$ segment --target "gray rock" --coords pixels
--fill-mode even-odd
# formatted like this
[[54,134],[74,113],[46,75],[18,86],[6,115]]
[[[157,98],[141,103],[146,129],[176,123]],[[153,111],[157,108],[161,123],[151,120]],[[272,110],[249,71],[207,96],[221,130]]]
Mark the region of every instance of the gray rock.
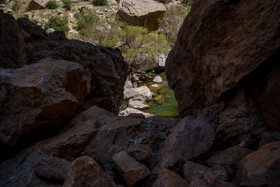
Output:
[[140,109],[149,108],[149,105],[145,104],[141,101],[132,99],[129,99],[129,107],[137,109]]
[[52,28],[50,28],[46,30],[47,35],[48,34],[53,33],[56,31]]
[[163,54],[161,54],[158,56],[157,63],[158,61],[158,66],[161,67],[165,67],[165,64],[167,56]]
[[151,100],[152,98],[152,93],[148,87],[146,86],[142,86],[138,88],[134,88],[126,89],[124,92],[124,98],[127,99],[138,97],[138,100],[141,96],[143,99],[142,101]]
[[154,76],[153,82],[157,83],[161,83],[162,82],[162,78],[160,76],[156,76],[155,78]]

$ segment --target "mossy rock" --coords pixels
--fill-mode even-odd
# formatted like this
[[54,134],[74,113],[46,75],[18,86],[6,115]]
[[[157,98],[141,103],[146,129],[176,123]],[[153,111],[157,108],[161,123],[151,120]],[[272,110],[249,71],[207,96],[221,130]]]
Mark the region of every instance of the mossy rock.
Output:
[[168,88],[164,87],[163,88],[159,90],[160,95],[161,94],[165,94],[168,90]]
[[152,92],[152,96],[155,97],[156,97],[160,94]]
[[164,103],[164,96],[163,95],[159,95],[153,99],[158,103],[159,104],[160,104]]
[[[160,89],[162,89],[163,86],[159,84],[152,84],[154,85],[150,85],[149,88],[151,91],[151,92],[158,93]],[[157,87],[154,86],[157,85]]]

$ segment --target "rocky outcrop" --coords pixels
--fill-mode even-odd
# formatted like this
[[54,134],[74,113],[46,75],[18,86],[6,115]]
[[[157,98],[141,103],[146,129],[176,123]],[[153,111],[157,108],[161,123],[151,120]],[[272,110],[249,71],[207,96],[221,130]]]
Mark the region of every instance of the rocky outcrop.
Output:
[[148,168],[144,165],[138,162],[124,151],[121,152],[116,154],[112,157],[112,158],[119,173],[125,182],[128,187],[134,186],[136,183],[142,180],[150,174],[150,172]]
[[11,15],[3,13],[3,10],[0,10],[0,68],[15,68],[22,67],[25,55],[25,46],[23,36],[17,23],[13,17]]
[[101,168],[94,160],[89,157],[85,156],[78,158],[72,162],[68,170],[65,182],[64,181],[63,187],[68,187],[89,186],[97,186],[112,187],[116,186],[113,181],[109,176],[105,174]]
[[140,0],[142,1],[136,0],[120,0],[119,5],[119,9],[118,14],[120,18],[129,23],[134,25],[143,26],[149,29],[150,30],[157,30],[158,28],[158,20],[163,14],[166,10],[165,6],[161,3],[157,2],[153,0]]
[[280,170],[280,142],[276,141],[265,145],[255,152],[252,153],[243,158],[238,165],[237,178],[237,183],[241,186],[279,186],[280,184],[279,176]]
[[[260,72],[264,72],[268,67],[274,66],[280,60],[274,55],[279,54],[280,44],[279,30],[280,18],[278,11],[280,6],[280,2],[276,0],[265,2],[260,0],[256,1],[222,1],[218,0],[210,1],[204,1],[200,0],[195,2],[181,29],[175,46],[168,56],[166,64],[166,71],[169,84],[174,89],[176,97],[179,103],[179,110],[181,114],[196,114],[204,108],[223,99],[232,94],[234,90],[246,83],[248,76],[255,72],[261,66]],[[260,105],[263,110],[263,114],[265,118],[273,114],[266,111],[265,106]],[[279,107],[278,101],[270,106],[271,110]],[[256,79],[252,79],[246,87],[252,85]],[[267,87],[266,91],[270,90],[274,92],[271,87]],[[276,63],[269,57],[275,57]],[[254,78],[259,77],[260,74],[256,74]],[[273,89],[279,90],[279,86]],[[263,100],[263,103],[271,102]],[[277,119],[279,115],[273,118]]]
[[46,134],[60,128],[64,123],[75,111],[82,102],[85,95],[87,95],[89,86],[90,79],[85,76],[85,72],[79,64],[67,61],[57,60],[48,58],[40,61],[34,64],[25,66],[19,69],[0,69],[0,87],[1,93],[0,100],[1,104],[0,109],[0,116],[1,142],[12,147],[25,143],[30,138]]

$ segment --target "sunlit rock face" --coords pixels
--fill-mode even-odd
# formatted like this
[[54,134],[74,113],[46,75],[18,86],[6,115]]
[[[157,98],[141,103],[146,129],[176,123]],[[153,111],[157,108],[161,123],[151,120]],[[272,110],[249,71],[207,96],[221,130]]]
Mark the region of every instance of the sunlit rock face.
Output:
[[120,18],[129,23],[134,25],[143,26],[147,28],[149,29],[147,30],[157,30],[158,28],[158,20],[163,14],[166,10],[165,6],[161,3],[157,2],[153,0],[121,0],[119,5],[119,9],[118,14]]

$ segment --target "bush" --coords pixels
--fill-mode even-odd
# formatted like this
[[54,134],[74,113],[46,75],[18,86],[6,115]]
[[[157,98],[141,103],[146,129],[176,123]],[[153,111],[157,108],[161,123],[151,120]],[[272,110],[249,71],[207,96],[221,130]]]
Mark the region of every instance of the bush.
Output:
[[53,17],[51,17],[47,23],[46,22],[45,29],[52,28],[57,31],[61,31],[68,32],[70,30],[67,24],[68,22],[69,21],[65,18]]
[[172,6],[170,7],[169,7],[162,17],[159,22],[159,30],[158,28],[159,33],[166,35],[168,39],[169,44],[171,47],[175,44],[179,30],[181,27],[184,20],[186,16],[189,12],[190,11],[190,7],[187,8],[179,6]]
[[18,0],[14,0],[14,3],[13,1],[11,9],[16,12],[20,10],[21,4],[22,3]]
[[74,15],[74,16],[77,20],[77,26],[76,26],[78,31],[80,31],[87,28],[91,27],[93,24],[98,22],[99,20],[99,19],[97,15],[96,16],[94,11],[87,8],[84,8]]
[[45,4],[45,7],[48,9],[55,9],[59,6],[58,5],[56,2],[57,1],[51,0],[49,1]]
[[70,9],[71,11],[71,0],[64,0],[62,1],[63,5],[62,7],[65,9],[69,11]]
[[97,6],[101,6],[109,4],[108,3],[108,1],[106,0],[92,0],[91,4],[92,2],[92,5]]

